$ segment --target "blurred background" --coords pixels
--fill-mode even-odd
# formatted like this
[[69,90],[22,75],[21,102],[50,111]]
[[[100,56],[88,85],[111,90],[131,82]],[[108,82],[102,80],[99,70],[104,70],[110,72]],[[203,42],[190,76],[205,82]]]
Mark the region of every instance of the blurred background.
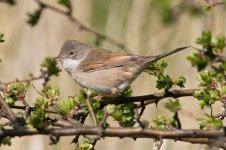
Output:
[[[188,45],[195,46],[195,39],[205,30],[211,31],[213,35],[221,33],[226,34],[226,19],[225,7],[221,5],[215,7],[207,12],[202,9],[206,3],[202,0],[192,0],[188,1],[180,0],[121,0],[72,0],[73,11],[73,15],[85,25],[124,44],[129,49],[129,53],[144,55],[156,55],[169,50]],[[75,39],[89,44],[95,47],[100,47],[120,52],[128,52],[104,40],[98,40],[95,35],[89,33],[82,30],[65,16],[51,10],[46,9],[42,12],[41,17],[36,26],[27,25],[28,17],[28,13],[34,12],[39,6],[35,0],[17,1],[16,5],[11,6],[5,3],[0,3],[0,31],[5,34],[5,42],[0,45],[0,58],[4,61],[0,63],[0,81],[9,81],[28,78],[29,74],[39,75],[40,63],[48,56],[53,57],[57,56],[64,41],[68,39]],[[17,149],[30,150],[48,150],[73,149],[74,145],[70,143],[73,137],[63,137],[57,145],[49,145],[49,137],[45,136],[33,136],[21,138],[17,137],[12,140],[12,146],[1,146],[0,150],[13,150]],[[196,69],[191,67],[191,64],[187,60],[187,56],[192,53],[192,48],[166,58],[168,65],[166,72],[174,79],[182,75],[187,78],[186,88],[196,88],[198,83],[195,80],[197,73]],[[133,150],[140,149],[147,150],[156,149],[152,139],[139,139],[135,140],[126,138],[121,139],[117,138],[106,138],[97,142],[96,149],[116,150],[121,150],[128,149]],[[197,102],[192,97],[187,98],[181,98],[182,108],[179,115],[182,122],[182,128],[186,129],[199,127],[196,120],[198,115],[208,110],[201,110]],[[61,72],[59,77],[55,77],[51,78],[51,84],[61,88],[61,97],[63,98],[69,95],[75,95],[80,88],[65,72]],[[157,92],[155,78],[147,74],[143,73],[135,81],[132,86],[135,95],[142,95]],[[162,150],[166,149],[170,150],[183,148],[185,150],[195,150],[206,149],[205,145],[194,144],[164,140]],[[157,106],[153,104],[147,107],[142,118],[151,122],[154,116],[170,114],[162,105],[167,101],[163,100]],[[32,88],[29,92],[26,100],[32,104],[37,94]],[[57,0],[48,0],[47,3],[63,10],[67,10],[62,5],[58,4]],[[41,81],[33,82],[37,89],[41,89]],[[219,104],[215,106],[216,113],[219,108]]]

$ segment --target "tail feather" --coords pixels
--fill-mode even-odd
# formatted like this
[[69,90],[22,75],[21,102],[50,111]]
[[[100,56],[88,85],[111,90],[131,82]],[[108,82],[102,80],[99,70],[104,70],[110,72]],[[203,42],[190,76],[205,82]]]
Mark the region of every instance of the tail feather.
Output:
[[177,48],[171,51],[158,55],[153,57],[154,56],[150,57],[151,58],[148,62],[152,63],[156,62],[161,59],[170,55],[178,52],[190,47],[191,46],[185,46],[187,47],[183,47]]

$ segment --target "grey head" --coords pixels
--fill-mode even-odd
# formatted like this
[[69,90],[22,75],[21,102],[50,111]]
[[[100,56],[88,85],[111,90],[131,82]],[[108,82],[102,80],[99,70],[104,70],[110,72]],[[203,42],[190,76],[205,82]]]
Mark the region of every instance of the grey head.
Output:
[[59,54],[56,58],[56,60],[58,60],[62,62],[64,59],[69,58],[74,60],[78,60],[82,58],[86,55],[88,50],[92,48],[88,45],[80,42],[76,40],[68,40],[64,42]]

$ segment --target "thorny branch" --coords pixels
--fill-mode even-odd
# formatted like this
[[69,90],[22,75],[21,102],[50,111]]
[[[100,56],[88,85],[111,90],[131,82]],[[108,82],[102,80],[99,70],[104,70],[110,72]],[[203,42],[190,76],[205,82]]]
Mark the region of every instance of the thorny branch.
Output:
[[[159,139],[157,138],[168,139],[176,139],[180,141],[185,141],[193,143],[199,143],[212,144],[214,145],[225,149],[226,148],[225,139],[225,132],[223,129],[219,130],[185,130],[159,130],[151,129],[131,128],[107,128],[102,131],[102,136],[105,137],[117,137],[124,138],[122,137],[139,138],[154,138]],[[12,129],[8,129],[0,130],[0,138],[6,137],[8,136],[13,137],[17,136],[42,135],[66,136],[83,135],[99,135],[99,132],[100,128],[96,127],[80,127],[76,128],[48,128],[41,130],[36,130],[25,128],[24,128],[20,130]],[[222,140],[217,140],[220,139]]]
[[[171,97],[176,98],[190,96],[192,96],[197,89],[187,89],[185,90],[170,90],[166,92],[162,92],[153,94],[139,96],[129,97],[118,97],[114,99],[108,100],[110,101],[106,101],[100,102],[104,105],[111,103],[112,104],[121,104],[135,102],[144,102],[145,105],[156,103],[157,103],[161,100],[165,98]],[[137,106],[141,107],[140,103],[139,105],[138,103]]]

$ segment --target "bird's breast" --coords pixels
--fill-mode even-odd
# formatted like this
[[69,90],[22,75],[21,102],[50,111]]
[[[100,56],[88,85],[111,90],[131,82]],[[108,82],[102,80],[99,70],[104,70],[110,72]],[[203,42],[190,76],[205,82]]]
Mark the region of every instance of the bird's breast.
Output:
[[80,59],[81,60],[76,60],[68,58],[65,58],[62,63],[62,65],[63,69],[69,72],[70,72],[76,69],[80,64],[82,60]]

